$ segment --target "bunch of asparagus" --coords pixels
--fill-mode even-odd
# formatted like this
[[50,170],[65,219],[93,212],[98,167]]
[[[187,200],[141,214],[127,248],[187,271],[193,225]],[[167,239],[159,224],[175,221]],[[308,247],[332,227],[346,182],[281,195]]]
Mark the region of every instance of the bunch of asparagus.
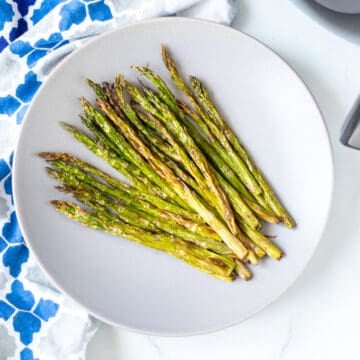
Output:
[[96,95],[96,105],[81,97],[82,113],[79,118],[91,134],[66,123],[60,123],[72,136],[126,177],[130,183],[119,180],[78,158],[66,153],[52,153],[46,152],[39,154],[52,166],[47,168],[48,174],[60,182],[59,191],[69,193],[84,206],[74,202],[56,200],[51,202],[58,211],[88,227],[104,231],[168,253],[217,278],[230,281],[238,275],[246,281],[253,276],[246,264],[256,265],[265,254],[278,261],[283,255],[282,250],[260,231],[262,221],[273,223],[283,222],[289,228],[296,226],[294,221],[276,197],[266,180],[234,133],[220,114],[202,82],[194,76],[190,76],[190,86],[184,81],[167,49],[162,46],[162,59],[176,87],[180,89],[190,104],[177,98],[160,76],[147,67],[132,66],[152,87],[146,85],[141,81],[139,86],[130,83],[120,74],[113,83],[97,83],[87,80]]

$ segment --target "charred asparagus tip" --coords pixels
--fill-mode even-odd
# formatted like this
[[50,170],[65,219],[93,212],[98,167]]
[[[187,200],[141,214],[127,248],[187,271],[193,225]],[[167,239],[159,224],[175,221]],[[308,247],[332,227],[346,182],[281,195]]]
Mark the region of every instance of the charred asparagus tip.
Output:
[[51,200],[50,202],[55,208],[60,209],[62,207],[63,203],[62,201],[58,200]]

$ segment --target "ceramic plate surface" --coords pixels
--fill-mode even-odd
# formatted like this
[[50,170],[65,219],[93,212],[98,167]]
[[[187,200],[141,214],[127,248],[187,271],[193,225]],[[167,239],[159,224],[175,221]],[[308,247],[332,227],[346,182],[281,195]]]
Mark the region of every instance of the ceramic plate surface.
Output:
[[[15,203],[20,225],[26,240],[42,267],[59,288],[85,307],[90,313],[107,322],[146,333],[166,335],[188,335],[213,331],[242,321],[272,302],[290,286],[302,271],[316,248],[325,226],[332,195],[333,167],[328,135],[320,112],[311,95],[301,80],[285,62],[261,43],[236,30],[209,22],[178,18],[162,18],[135,24],[101,36],[67,58],[54,72],[35,98],[24,122],[15,156],[14,181]],[[44,171],[45,163],[36,154],[42,151],[65,151],[70,152],[116,175],[113,171],[74,140],[58,125],[58,121],[66,121],[75,125],[79,124],[79,96],[84,95],[93,101],[93,95],[83,81],[87,77],[97,81],[111,81],[120,71],[134,81],[137,77],[129,67],[133,64],[149,65],[169,81],[169,77],[161,61],[160,44],[166,44],[181,67],[183,74],[194,74],[201,78],[211,90],[225,117],[243,141],[299,224],[292,232],[282,226],[268,227],[265,232],[277,234],[277,241],[287,254],[279,263],[267,259],[254,269],[254,279],[248,282],[238,280],[228,283],[214,279],[167,255],[122,239],[85,228],[56,212],[48,202],[53,199],[66,198],[54,189],[55,184]]]

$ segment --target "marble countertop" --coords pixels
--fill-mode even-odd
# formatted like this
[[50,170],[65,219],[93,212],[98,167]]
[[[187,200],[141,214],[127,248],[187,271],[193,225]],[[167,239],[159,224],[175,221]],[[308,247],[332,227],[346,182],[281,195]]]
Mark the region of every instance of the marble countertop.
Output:
[[293,360],[314,359],[319,360],[345,358],[360,359],[360,350],[358,343],[360,316],[359,306],[360,302],[360,225],[360,152],[342,146],[339,141],[340,129],[345,117],[360,91],[360,46],[346,40],[325,29],[293,3],[287,0],[239,0],[240,12],[233,26],[255,37],[279,53],[299,74],[310,88],[322,111],[330,133],[333,147],[336,173],[333,206],[325,233],[316,252],[307,268],[297,281],[280,299],[252,318],[234,327],[211,334],[184,338],[169,338],[153,337],[132,333],[106,325],[101,327],[89,346],[87,360],[103,359],[146,360],[195,360],[203,359],[212,360],[227,359],[234,356],[238,359],[259,360],[289,359]]

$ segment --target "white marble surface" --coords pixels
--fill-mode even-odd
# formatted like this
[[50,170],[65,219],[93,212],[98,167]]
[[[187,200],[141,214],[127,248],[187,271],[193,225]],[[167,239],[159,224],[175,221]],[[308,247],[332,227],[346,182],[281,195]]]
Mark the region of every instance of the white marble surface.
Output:
[[289,0],[239,0],[240,14],[235,23],[235,27],[256,37],[274,49],[293,66],[311,89],[322,110],[329,129],[333,145],[336,171],[334,201],[328,225],[323,238],[310,264],[292,288],[276,302],[254,317],[234,327],[213,334],[184,338],[165,338],[145,336],[103,325],[89,346],[87,359],[162,360],[228,359],[234,356],[238,359],[259,360],[288,359],[292,360],[359,359],[360,289],[360,152],[343,147],[338,141],[340,129],[347,112],[360,91],[360,47],[329,32],[303,13]]

